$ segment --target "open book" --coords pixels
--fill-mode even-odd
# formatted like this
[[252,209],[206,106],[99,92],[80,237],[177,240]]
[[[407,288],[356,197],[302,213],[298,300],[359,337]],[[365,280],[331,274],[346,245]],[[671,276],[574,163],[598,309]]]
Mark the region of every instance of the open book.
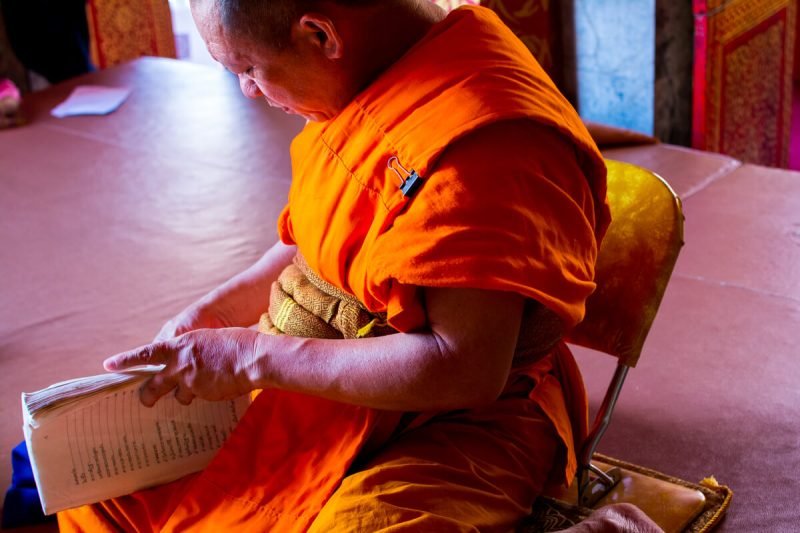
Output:
[[196,399],[188,406],[181,405],[171,394],[162,398],[150,409],[139,402],[139,389],[148,376],[158,371],[160,367],[145,367],[131,373],[113,373],[65,381],[36,392],[22,394],[24,433],[43,509],[46,514],[131,493],[137,490],[165,483],[202,469],[207,465],[237,424],[251,402],[248,396],[229,401],[213,402]]

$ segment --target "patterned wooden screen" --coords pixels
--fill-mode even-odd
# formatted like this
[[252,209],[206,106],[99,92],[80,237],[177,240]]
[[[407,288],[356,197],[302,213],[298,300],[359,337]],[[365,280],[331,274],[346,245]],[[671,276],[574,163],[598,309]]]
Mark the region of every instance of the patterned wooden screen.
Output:
[[174,37],[168,0],[88,0],[87,11],[90,33],[92,61],[99,68],[104,68],[146,55],[176,58]]
[[559,1],[549,0],[433,0],[439,5],[447,9],[452,9],[467,4],[480,4],[495,11],[500,17],[525,44],[532,52],[539,62],[558,85],[562,85],[563,75],[562,34],[560,30]]
[[695,24],[695,54],[692,147],[727,154],[747,162],[783,167],[787,166],[792,102],[792,71],[797,2],[793,0],[694,0]]
[[484,0],[480,3],[495,11],[532,52],[544,69],[559,83],[561,78],[560,72],[562,60],[561,55],[562,46],[559,19],[559,3],[551,0]]

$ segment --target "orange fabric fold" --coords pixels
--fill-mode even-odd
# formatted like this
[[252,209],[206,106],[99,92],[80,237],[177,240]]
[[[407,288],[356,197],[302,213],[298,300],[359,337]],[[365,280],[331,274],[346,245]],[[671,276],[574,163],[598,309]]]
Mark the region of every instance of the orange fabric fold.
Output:
[[[528,50],[490,10],[474,6],[456,10],[363,92],[332,121],[308,124],[292,143],[293,178],[288,205],[279,219],[279,234],[284,242],[298,244],[312,269],[329,282],[352,293],[373,312],[388,312],[389,323],[402,332],[425,326],[424,315],[412,288],[394,292],[397,285],[465,286],[514,291],[544,303],[572,326],[582,318],[585,300],[592,291],[597,239],[601,238],[610,219],[605,197],[605,164],[579,116],[540,67]],[[595,209],[591,220],[573,221],[574,229],[564,226],[562,234],[541,234],[553,225],[540,211],[548,203],[531,201],[531,190],[518,194],[492,170],[472,184],[460,179],[470,169],[462,165],[452,176],[437,177],[446,148],[493,123],[521,119],[550,130],[571,148],[566,162],[575,162],[590,187]],[[393,160],[425,179],[419,191],[409,199],[400,189],[398,173],[388,167]],[[478,211],[461,208],[465,202],[488,202],[493,209]],[[498,160],[515,149],[536,150],[516,143],[497,152]],[[577,247],[569,243],[573,235],[581,240]],[[563,218],[548,212],[556,224]],[[553,194],[554,201],[572,201]]]
[[[359,298],[371,312],[387,313],[388,323],[404,333],[425,327],[426,319],[421,287],[464,287],[516,292],[541,303],[559,316],[568,329],[583,318],[586,300],[594,289],[594,267],[598,246],[609,224],[604,161],[583,122],[527,50],[491,11],[477,6],[457,9],[331,122],[309,123],[292,144],[293,180],[288,204],[279,218],[279,235],[284,242],[297,244],[310,266],[326,280]],[[531,399],[541,404],[558,431],[565,450],[562,479],[571,479],[576,467],[576,450],[586,432],[586,400],[580,373],[562,345],[559,365]],[[424,180],[418,192],[407,198],[399,187],[400,178],[413,169]],[[405,170],[395,173],[398,161]]]

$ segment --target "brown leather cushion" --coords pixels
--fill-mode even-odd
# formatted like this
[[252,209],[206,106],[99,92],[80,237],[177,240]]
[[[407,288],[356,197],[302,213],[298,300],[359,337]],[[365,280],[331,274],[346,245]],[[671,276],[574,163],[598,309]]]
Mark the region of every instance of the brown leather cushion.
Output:
[[[600,499],[594,508],[617,503],[631,503],[637,506],[667,533],[684,531],[704,509],[706,504],[706,497],[700,490],[681,485],[661,478],[621,467],[622,480],[604,497]],[[577,499],[577,483],[573,483],[569,490],[561,488],[551,490],[546,496],[568,503],[575,503]],[[593,461],[594,465],[605,471],[609,470],[613,465],[599,461]]]
[[567,336],[570,342],[616,356],[622,364],[631,367],[635,366],[669,280],[683,241],[683,220],[680,201],[669,186],[660,178],[647,170],[627,163],[606,160],[608,171],[608,200],[611,211],[612,222],[600,246],[596,267],[597,290],[587,299],[585,319]]

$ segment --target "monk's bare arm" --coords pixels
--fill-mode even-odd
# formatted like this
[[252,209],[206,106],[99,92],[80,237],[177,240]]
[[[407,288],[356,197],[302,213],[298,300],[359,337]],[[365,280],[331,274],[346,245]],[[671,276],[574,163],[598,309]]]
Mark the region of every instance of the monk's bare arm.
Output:
[[156,337],[155,341],[163,341],[195,329],[249,326],[257,322],[269,298],[271,284],[291,261],[296,252],[296,247],[283,244],[279,241],[265,252],[259,260],[244,271],[236,275],[189,306],[165,324]]
[[206,297],[210,300],[221,302],[222,310],[230,320],[230,325],[243,326],[249,326],[257,322],[269,299],[270,287],[287,265],[289,265],[296,253],[296,247],[284,244],[278,241],[264,253],[258,261],[220,286],[210,292]]
[[161,397],[173,391],[180,402],[189,403],[196,397],[214,400],[233,398],[257,388],[277,388],[305,393],[352,404],[390,410],[411,411],[442,410],[466,408],[491,402],[501,393],[509,373],[522,317],[524,298],[514,293],[468,289],[426,289],[425,297],[430,329],[423,332],[353,340],[330,340],[264,335],[246,328],[201,329],[113,356],[105,361],[106,369],[112,371],[143,364],[165,364],[165,369],[148,380],[140,393],[143,404],[152,405]]
[[430,328],[428,332],[355,340],[330,340],[261,336],[257,340],[254,382],[260,387],[274,387],[307,393],[343,402],[385,409],[409,411],[465,408],[493,401],[502,391],[510,370],[523,310],[523,297],[513,293],[467,289],[426,289],[425,296]]

